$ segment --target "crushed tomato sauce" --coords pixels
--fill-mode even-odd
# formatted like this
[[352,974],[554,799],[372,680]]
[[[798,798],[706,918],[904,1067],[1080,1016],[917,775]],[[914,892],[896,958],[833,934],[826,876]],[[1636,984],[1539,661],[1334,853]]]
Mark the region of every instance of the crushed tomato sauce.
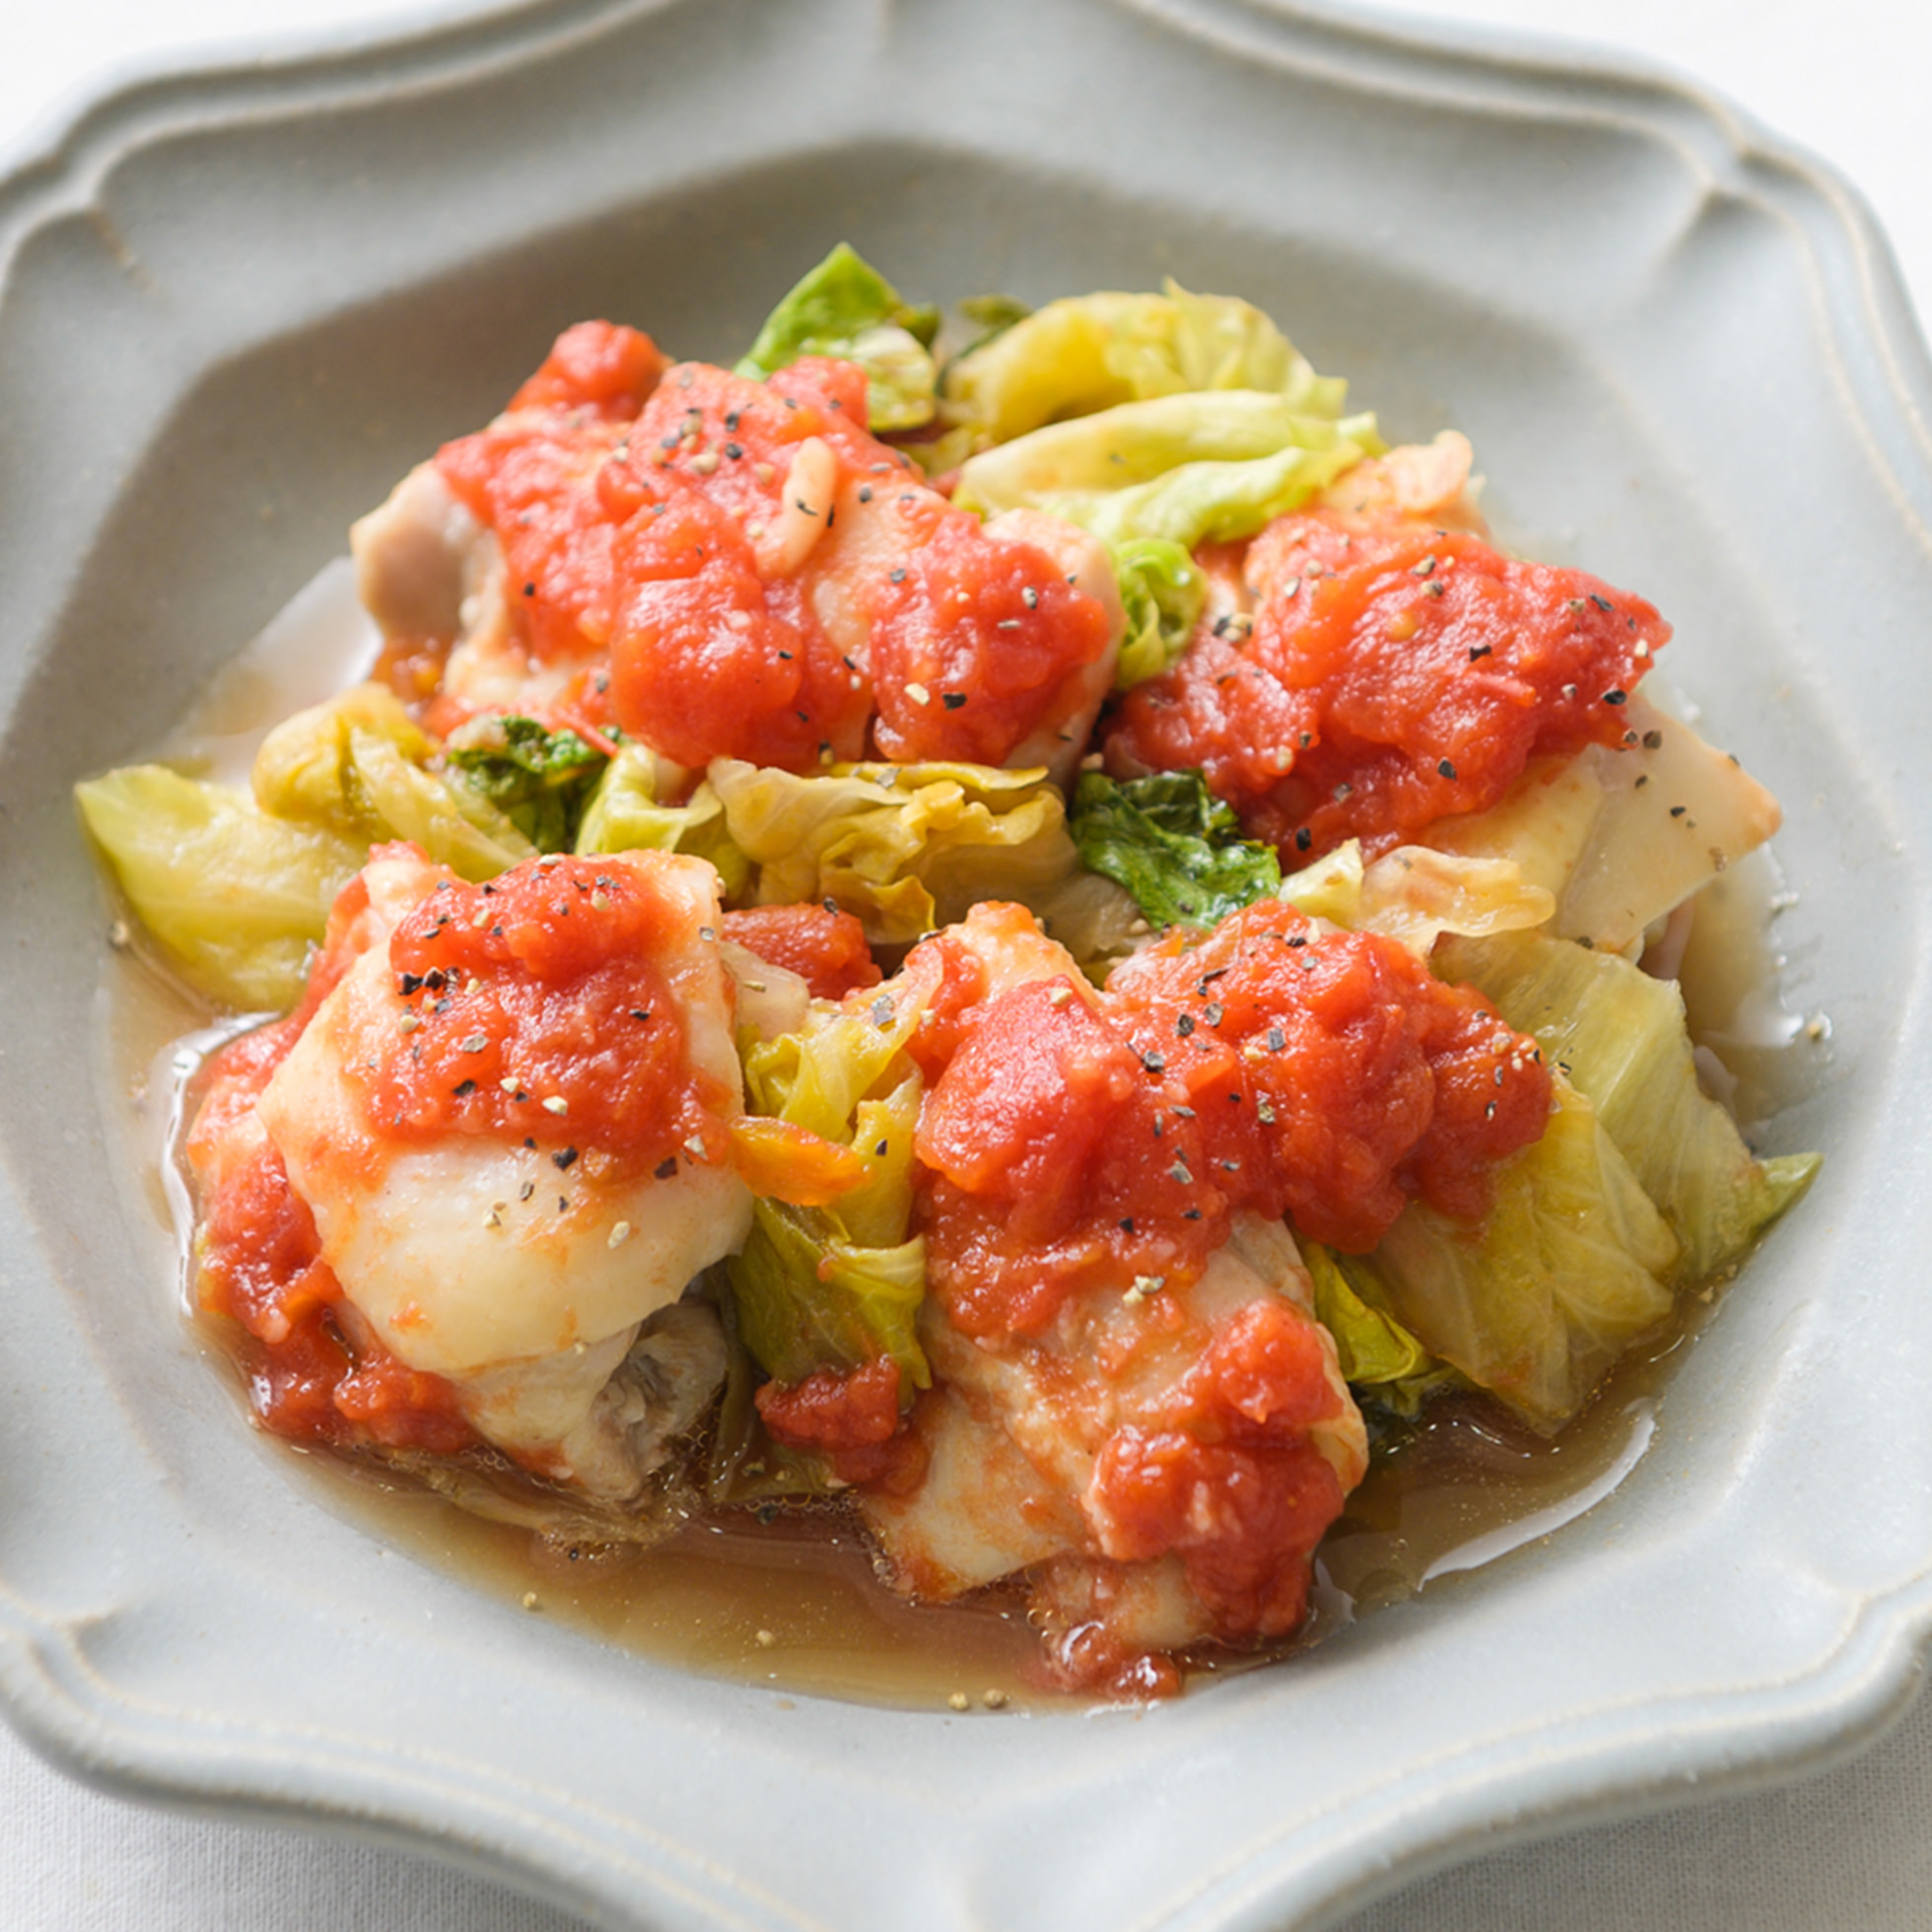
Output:
[[1115,1431],[1100,1449],[1089,1494],[1103,1553],[1117,1561],[1137,1561],[1176,1552],[1184,1560],[1191,1589],[1225,1639],[1240,1640],[1284,1634],[1298,1627],[1306,1608],[1310,1555],[1345,1502],[1341,1482],[1307,1434],[1312,1425],[1336,1415],[1340,1405],[1316,1329],[1281,1303],[1259,1302],[1241,1311],[1208,1345],[1162,1414]]
[[[353,1342],[338,1318],[342,1289],[323,1261],[311,1211],[293,1190],[280,1156],[264,1135],[245,1131],[254,1102],[351,954],[337,942],[318,954],[309,997],[290,1017],[242,1036],[211,1058],[186,1154],[201,1194],[202,1217],[196,1243],[198,1300],[205,1312],[233,1321],[246,1338],[241,1354],[252,1411],[266,1429],[290,1440],[340,1447],[374,1444],[451,1454],[479,1446],[447,1379],[408,1368],[366,1333]],[[330,936],[347,923],[339,902]],[[342,895],[346,901],[362,886],[359,878]]]
[[1327,931],[1280,902],[1268,900],[1228,918],[1204,941],[1176,933],[1121,973],[1097,1003],[1065,983],[1028,982],[966,1013],[953,1049],[923,1106],[915,1147],[928,1171],[920,1201],[932,1287],[953,1324],[974,1337],[1038,1333],[1070,1293],[1133,1276],[1196,1277],[1239,1208],[1290,1220],[1301,1234],[1353,1253],[1372,1249],[1412,1195],[1469,1220],[1486,1210],[1493,1165],[1543,1133],[1552,1085],[1534,1039],[1511,1030],[1479,992],[1438,982],[1406,949],[1377,935]]
[[882,974],[872,955],[862,922],[854,915],[826,905],[798,904],[747,908],[724,914],[723,933],[769,963],[800,975],[813,998],[840,1000],[848,993],[879,985]]
[[792,1448],[821,1452],[839,1481],[852,1484],[875,1484],[896,1494],[915,1488],[927,1470],[925,1452],[917,1438],[904,1429],[901,1406],[901,1373],[896,1360],[880,1355],[851,1370],[818,1370],[796,1384],[763,1383],[753,1397],[761,1419],[776,1440]]
[[657,959],[684,941],[685,907],[625,863],[595,859],[554,858],[523,865],[480,886],[447,878],[399,923],[389,942],[399,1022],[370,1066],[360,1060],[346,1070],[372,1127],[388,1139],[418,1143],[453,1134],[527,1139],[542,1147],[595,1146],[627,1173],[655,1167],[696,1137],[713,1162],[726,1158],[725,1133],[717,1114],[730,1098],[691,1067],[682,1019]]
[[594,319],[577,323],[557,337],[540,368],[519,387],[508,406],[510,412],[537,409],[559,409],[619,423],[634,419],[657,386],[669,362],[647,334],[628,326]]
[[1356,837],[1370,859],[1412,838],[1434,820],[1494,805],[1535,758],[1629,741],[1623,703],[1671,633],[1652,605],[1581,572],[1507,558],[1473,534],[1401,524],[1371,531],[1325,511],[1278,518],[1249,546],[1245,581],[1259,593],[1249,632],[1204,627],[1176,665],[1126,695],[1107,739],[1109,766],[1115,771],[1202,769],[1211,790],[1235,807],[1250,835],[1274,843],[1293,865]]
[[807,357],[761,382],[698,363],[669,366],[638,332],[588,323],[568,333],[495,425],[444,447],[437,468],[461,503],[500,539],[510,624],[535,662],[584,668],[571,699],[594,724],[613,724],[687,766],[724,755],[802,772],[835,758],[958,759],[997,764],[1068,707],[1070,685],[1106,651],[1111,619],[1099,600],[1068,583],[1057,561],[1027,542],[1001,541],[929,486],[907,457],[866,431],[865,376],[855,364]]

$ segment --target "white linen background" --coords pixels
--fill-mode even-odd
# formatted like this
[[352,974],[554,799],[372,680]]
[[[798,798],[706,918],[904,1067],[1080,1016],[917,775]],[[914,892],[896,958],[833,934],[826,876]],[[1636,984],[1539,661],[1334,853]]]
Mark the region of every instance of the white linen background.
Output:
[[[1932,1927],[1932,1699],[1922,1699],[1883,1741],[1849,1763],[1779,1788],[1585,1830],[1479,1858],[1408,1887],[1342,1923],[1342,1932],[1925,1932]],[[50,1771],[0,1726],[0,1932],[584,1932],[580,1919],[407,1854],[300,1832],[190,1819],[99,1796]],[[1829,161],[1861,189],[1888,230],[1921,318],[1932,317],[1932,127],[1925,104],[1932,74],[1932,5],[1912,0],[1408,0],[1408,15],[1574,36],[1658,60],[1717,89],[1764,122]],[[26,0],[6,0],[0,71],[0,170],[48,143],[67,113],[124,64],[202,57],[267,41],[287,46],[319,30],[424,16],[386,0],[275,0],[272,15],[256,0],[65,0],[28,15]]]

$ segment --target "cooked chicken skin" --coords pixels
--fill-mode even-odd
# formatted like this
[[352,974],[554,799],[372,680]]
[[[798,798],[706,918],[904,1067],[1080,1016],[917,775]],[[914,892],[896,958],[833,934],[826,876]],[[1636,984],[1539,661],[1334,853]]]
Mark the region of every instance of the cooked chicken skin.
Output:
[[[654,853],[606,857],[587,868],[596,888],[580,894],[572,862],[531,865],[528,882],[586,929],[635,900],[648,900],[656,942],[647,958],[657,1026],[672,1026],[676,1042],[660,1067],[681,1090],[658,1096],[681,1137],[665,1154],[619,1119],[595,1120],[547,1069],[541,1050],[589,1034],[604,1016],[587,1004],[600,985],[593,930],[571,934],[592,963],[547,957],[541,935],[523,947],[535,964],[519,978],[515,960],[419,984],[395,959],[398,930],[466,892],[485,910],[518,905],[514,874],[484,897],[407,848],[384,848],[364,871],[369,910],[350,936],[354,955],[261,1093],[255,1117],[313,1220],[322,1262],[341,1288],[341,1323],[411,1369],[446,1378],[476,1432],[535,1470],[603,1495],[633,1493],[644,1476],[626,1413],[649,1385],[620,1375],[646,1323],[674,1305],[693,1276],[743,1240],[752,1197],[728,1159],[728,1128],[741,1111],[730,985],[718,952],[716,877],[702,862]],[[410,1081],[443,1081],[437,1029],[474,1028],[452,1046],[457,1065],[496,1070],[491,1115],[476,1117],[477,1092],[447,1104],[441,1087],[417,1105]],[[685,1325],[682,1360],[703,1362],[705,1395],[723,1374],[722,1343]],[[418,1064],[398,1048],[412,1037],[431,1054]],[[505,912],[513,944],[523,930]]]

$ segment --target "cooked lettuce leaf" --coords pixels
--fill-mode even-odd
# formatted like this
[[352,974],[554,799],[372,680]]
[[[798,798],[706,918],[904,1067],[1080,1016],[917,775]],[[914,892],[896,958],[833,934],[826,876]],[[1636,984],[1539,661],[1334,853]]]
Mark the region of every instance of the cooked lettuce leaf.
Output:
[[1074,417],[1138,398],[1138,392],[1128,376],[1110,365],[1109,349],[1117,333],[1130,333],[1154,313],[1159,297],[1101,292],[1056,301],[1021,318],[948,365],[943,387],[947,418],[967,429],[980,447],[1007,442],[1049,422]]
[[1195,390],[1254,389],[1280,395],[1304,413],[1340,418],[1346,405],[1346,383],[1340,379],[1321,379],[1266,312],[1239,298],[1190,293],[1169,277],[1164,284],[1165,302],[1161,310],[1141,312],[1139,329],[1120,332],[1113,346],[1113,364],[1127,374],[1138,397]]
[[759,904],[832,901],[861,919],[872,943],[904,943],[964,917],[974,904],[991,898],[1037,905],[1079,873],[1079,857],[1066,828],[1064,800],[1044,770],[1012,772],[961,763],[849,765],[810,777],[721,759],[710,767],[710,784],[723,804],[730,836],[758,869],[752,895]]
[[989,294],[962,299],[955,307],[975,331],[970,341],[941,372],[938,386],[941,399],[930,423],[923,426],[920,435],[900,442],[904,452],[916,459],[929,477],[935,478],[954,472],[989,440],[971,422],[943,400],[948,373],[1033,312],[1027,305],[1004,295]]
[[1443,932],[1479,935],[1541,926],[1549,920],[1555,903],[1547,889],[1527,883],[1513,861],[1464,858],[1422,847],[1401,847],[1365,865],[1357,839],[1348,841],[1283,880],[1278,896],[1304,912],[1351,931],[1372,932],[1391,937],[1426,961]]
[[1087,867],[1125,886],[1156,929],[1178,924],[1206,928],[1280,886],[1279,864],[1274,848],[1243,839],[1233,809],[1209,794],[1200,772],[1159,773],[1122,784],[1095,772],[1082,773],[1075,794],[1071,836]]
[[289,719],[268,734],[255,758],[250,780],[259,805],[278,817],[320,826],[368,845],[386,839],[411,839],[435,862],[445,863],[472,882],[486,879],[534,855],[535,847],[496,805],[466,783],[452,784],[426,768],[435,746],[388,688],[369,682]]
[[378,841],[406,838],[470,880],[488,879],[533,854],[535,848],[488,798],[426,768],[436,748],[388,688],[370,682],[291,718],[267,734],[250,771],[252,794],[189,779],[159,765],[130,768],[77,789],[82,810],[138,914],[199,991],[224,1003],[249,1010],[284,1009],[301,997],[310,945],[320,940],[333,897]]
[[1624,1346],[1667,1317],[1674,1297],[1666,1284],[1678,1258],[1678,1243],[1585,1098],[1559,1075],[1550,1122],[1541,1140],[1520,1150],[1496,1170],[1495,1204],[1484,1221],[1470,1227],[1413,1200],[1371,1256],[1355,1264],[1373,1279],[1380,1300],[1428,1350],[1497,1396],[1537,1428],[1552,1432],[1573,1415]]
[[1414,1415],[1427,1394],[1458,1376],[1440,1361],[1383,1306],[1372,1269],[1357,1258],[1345,1256],[1305,1239],[1299,1245],[1313,1284],[1316,1316],[1335,1341],[1340,1368],[1346,1382],[1401,1414]]
[[1144,938],[1147,924],[1136,899],[1117,881],[1081,866],[1062,881],[1034,892],[1023,902],[1035,916],[1046,935],[1065,948],[1096,986],[1104,986],[1114,965],[1134,951]]
[[734,900],[743,894],[752,874],[751,862],[728,835],[722,801],[709,784],[701,782],[683,806],[658,803],[659,760],[647,746],[626,743],[605,768],[586,807],[574,849],[582,855],[653,848],[683,853],[708,860],[720,873],[724,898]]
[[747,1106],[755,1113],[770,1115],[840,1144],[856,1144],[860,1105],[897,1093],[913,1065],[904,1052],[919,1024],[923,1007],[886,984],[857,1007],[817,1001],[804,1028],[751,1048],[744,1056]]
[[1699,1088],[1681,995],[1674,983],[1656,979],[1620,957],[1527,932],[1447,941],[1436,958],[1437,971],[1482,989],[1512,1026],[1536,1034],[1547,1059],[1592,1101],[1602,1124],[1682,1244],[1675,1279],[1699,1282],[1736,1263],[1765,1226],[1806,1190],[1821,1163],[1815,1153],[1759,1161],[1751,1155],[1728,1113]]
[[1190,549],[1205,540],[1238,540],[1303,503],[1355,463],[1385,448],[1369,415],[1336,419],[1304,413],[1281,396],[1243,389],[1173,394],[1123,404],[1069,421],[1053,423],[972,457],[962,469],[954,500],[986,515],[1023,506],[1066,517],[1116,546],[1137,538],[1160,538]]
[[357,777],[351,743],[351,732],[360,729],[390,741],[408,761],[425,766],[434,754],[436,744],[409,715],[400,698],[387,685],[370,681],[341,692],[317,706],[295,713],[274,727],[263,740],[252,763],[250,785],[260,808],[279,817],[331,826],[346,835],[371,840],[384,836],[386,829]]
[[972,324],[977,332],[953,359],[956,364],[973,355],[998,337],[1026,319],[1035,312],[1031,307],[1015,298],[1000,293],[988,293],[961,299],[956,305],[959,313]]
[[764,1371],[782,1384],[793,1385],[821,1370],[846,1371],[890,1354],[919,1386],[930,1386],[931,1376],[915,1334],[915,1319],[925,1293],[925,1244],[920,1236],[890,1248],[861,1248],[827,1227],[828,1210],[796,1208],[764,1198],[754,1204],[753,1227],[742,1250],[724,1265],[736,1305],[740,1336]]
[[551,731],[532,718],[502,715],[469,722],[446,744],[446,757],[466,784],[504,813],[539,852],[571,852],[589,796],[608,760],[572,728]]
[[1203,575],[1184,546],[1160,539],[1138,538],[1114,547],[1112,558],[1127,620],[1116,672],[1115,688],[1125,690],[1161,673],[1186,650],[1208,589]]
[[452,786],[409,760],[390,738],[356,727],[349,732],[351,764],[362,793],[384,828],[383,835],[413,841],[436,862],[445,863],[467,881],[485,881],[535,854],[535,848],[502,812],[467,786]]
[[948,365],[943,385],[947,419],[968,429],[979,447],[1006,443],[1042,426],[1135,401],[1198,390],[1252,389],[1286,399],[1295,412],[1334,420],[1343,414],[1346,383],[1320,378],[1264,311],[1237,298],[1191,294],[1169,279],[1163,294],[1103,292],[1054,302],[1008,325]]
[[1511,859],[1555,896],[1552,936],[1589,940],[1598,951],[1637,953],[1646,929],[1768,839],[1781,821],[1777,800],[1734,760],[1637,692],[1630,693],[1624,718],[1631,740],[1616,747],[1592,745],[1567,761],[1536,760],[1504,796],[1485,811],[1436,821],[1422,836],[1446,851]]
[[930,351],[939,321],[936,309],[907,305],[890,285],[847,243],[841,242],[778,304],[734,373],[762,380],[803,356],[834,357],[860,364],[868,377],[868,425],[874,432],[905,430],[925,424],[933,417],[936,369]]
[[322,938],[334,896],[363,863],[367,843],[326,826],[298,823],[268,815],[242,790],[193,780],[163,766],[126,767],[75,789],[82,815],[137,915],[193,987],[222,1004],[245,1011],[283,1010],[296,1004],[305,987],[310,949]]
[[1115,545],[1136,537],[1164,539],[1190,548],[1208,541],[1229,542],[1252,536],[1273,520],[1295,510],[1379,446],[1371,430],[1324,436],[1318,447],[1291,447],[1254,460],[1187,462],[1138,486],[1110,492],[1046,492],[1037,507],[1078,523]]
[[904,1389],[930,1386],[931,1374],[914,1329],[925,1286],[924,1238],[909,1234],[913,1195],[913,1138],[924,1081],[903,1051],[921,1017],[918,1003],[882,991],[856,1010],[819,1001],[805,1029],[751,1048],[745,1057],[749,1105],[853,1150],[865,1167],[863,1182],[829,1206],[804,1208],[760,1199],[745,1248],[723,1265],[735,1302],[737,1333],[768,1375],[793,1384],[821,1369],[848,1370],[885,1353],[900,1363]]
[[1171,395],[1123,404],[1090,415],[1053,423],[972,458],[961,477],[960,500],[990,512],[1038,505],[1050,497],[1096,496],[1159,479],[1180,465],[1201,461],[1240,462],[1272,456],[1282,450],[1334,445],[1338,425],[1329,419],[1304,416],[1278,396],[1238,390]]

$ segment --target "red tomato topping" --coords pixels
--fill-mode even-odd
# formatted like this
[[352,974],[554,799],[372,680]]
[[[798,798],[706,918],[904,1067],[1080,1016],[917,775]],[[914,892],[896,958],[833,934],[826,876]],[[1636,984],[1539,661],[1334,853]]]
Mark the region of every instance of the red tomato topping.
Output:
[[630,432],[624,423],[565,411],[527,411],[443,448],[436,465],[453,493],[498,538],[504,555],[504,591],[514,632],[538,662],[570,664],[605,654],[613,629],[612,549],[618,528],[599,486],[615,451]]
[[1509,1029],[1480,993],[1439,983],[1403,948],[1377,935],[1320,932],[1292,908],[1271,900],[1234,915],[1192,949],[1178,935],[1120,975],[1097,1014],[1064,983],[1026,983],[962,1017],[959,1043],[927,1094],[917,1138],[931,1280],[954,1325],[972,1336],[1037,1333],[1070,1292],[1129,1274],[1196,1276],[1238,1207],[1292,1219],[1302,1234],[1349,1251],[1372,1249],[1412,1194],[1464,1218],[1486,1209],[1493,1164],[1543,1133],[1551,1085],[1534,1041]]
[[1280,901],[1265,900],[1232,915],[1198,946],[1177,933],[1115,978],[1109,1007],[1138,1049],[1161,1062],[1207,1129],[1208,1164],[1225,1188],[1269,1218],[1285,1213],[1309,1237],[1352,1253],[1374,1247],[1411,1194],[1465,1219],[1486,1212],[1493,1164],[1541,1137],[1550,1108],[1551,1079],[1533,1037],[1512,1031],[1482,993],[1439,981],[1407,949],[1377,934],[1326,932]]
[[[988,992],[987,970],[979,953],[955,928],[946,928],[921,941],[907,957],[901,973],[910,980],[923,1005],[919,1027],[907,1049],[930,1084],[937,1079],[958,1048]],[[1032,916],[1017,906],[982,906],[975,917],[996,913],[1013,917],[1031,928]]]
[[922,1110],[916,1140],[918,1160],[970,1194],[996,1197],[1010,1208],[1019,1239],[1049,1235],[1066,1220],[1070,1195],[1081,1191],[1082,1176],[1109,1131],[1111,1118],[1144,1086],[1144,1072],[1136,1054],[1062,979],[1018,985],[975,1015],[938,1084]]
[[537,409],[587,409],[618,422],[633,419],[654,391],[668,363],[648,335],[627,326],[592,319],[574,325],[558,337],[544,363],[511,399],[510,412]]
[[1290,862],[1358,837],[1370,857],[1404,842],[1440,817],[1482,810],[1499,800],[1533,757],[1625,741],[1624,700],[1671,633],[1652,606],[1579,572],[1507,559],[1471,534],[1401,526],[1373,533],[1346,527],[1329,512],[1280,518],[1252,545],[1247,574],[1262,595],[1246,639],[1204,633],[1170,671],[1128,694],[1108,748],[1116,770],[1202,768],[1212,791],[1235,805],[1250,833],[1278,845]]
[[360,1439],[390,1448],[411,1448],[445,1456],[479,1445],[479,1439],[462,1414],[452,1386],[443,1377],[409,1367],[373,1342],[357,1349],[354,1370],[333,1389],[332,1402],[337,1414],[359,1431]]
[[876,691],[885,755],[1000,763],[1077,706],[1084,671],[1104,655],[1110,619],[1098,600],[1069,586],[1057,561],[1030,544],[999,540],[926,485],[904,456],[865,431],[865,377],[855,365],[808,357],[761,383],[697,364],[656,375],[656,349],[589,323],[568,333],[496,425],[444,448],[437,466],[454,493],[502,543],[512,629],[536,663],[608,673],[610,716],[628,731],[689,766],[723,754],[797,771],[866,755]]
[[728,1157],[718,1110],[729,1102],[693,1070],[664,965],[688,940],[686,907],[627,864],[591,858],[556,858],[528,863],[479,886],[447,879],[399,923],[390,940],[398,1026],[373,1064],[348,1069],[370,1122],[394,1138],[417,1141],[455,1133],[598,1148],[633,1168],[653,1166],[698,1136],[714,1161]]
[[724,509],[698,490],[668,496],[661,518],[642,518],[625,529],[619,559],[624,606],[611,672],[615,717],[626,730],[688,766],[723,755],[791,770],[810,770],[828,760],[862,757],[870,697],[862,675],[845,662],[850,654],[815,621],[800,578],[767,578],[752,540]]
[[319,1241],[310,1209],[291,1190],[281,1158],[264,1137],[242,1128],[247,1110],[300,1030],[293,1018],[243,1037],[217,1057],[188,1149],[203,1190],[198,1299],[206,1310],[237,1322],[249,1339],[242,1352],[252,1407],[268,1430],[293,1440],[351,1446],[373,1443],[449,1454],[475,1445],[478,1440],[460,1414],[452,1387],[441,1377],[407,1369],[374,1342],[352,1348],[330,1313],[341,1298],[339,1283],[320,1258]]
[[1022,984],[967,1015],[961,1044],[925,1099],[915,1141],[916,1157],[929,1172],[921,1187],[930,1281],[955,1327],[968,1334],[1034,1333],[1046,1325],[1064,1299],[1085,1285],[1117,1279],[1123,1264],[1141,1274],[1200,1267],[1213,1244],[1223,1198],[1209,1189],[1201,1223],[1181,1219],[1195,1201],[1170,1170],[1197,1141],[1192,1124],[1177,1121],[1172,1138],[1152,1132],[1162,1097],[1128,1043],[1062,982]]
[[[224,1158],[233,1130],[249,1114],[266,1084],[298,1039],[308,1014],[299,1012],[241,1035],[219,1050],[204,1068],[199,1105],[183,1150],[197,1174],[208,1172]],[[361,883],[359,876],[350,889]]]
[[762,1421],[775,1439],[790,1447],[823,1452],[840,1481],[850,1484],[883,1482],[888,1490],[916,1484],[924,1469],[924,1457],[915,1439],[903,1431],[900,1404],[900,1368],[894,1359],[883,1355],[848,1372],[818,1371],[795,1385],[763,1384],[754,1398]]
[[[320,1258],[319,1241],[310,1211],[290,1186],[281,1157],[258,1132],[228,1150],[213,1175],[198,1167],[204,1186],[200,1256],[202,1304],[238,1321],[255,1338],[271,1346],[286,1340],[299,1323],[341,1298],[339,1285]],[[199,1122],[197,1138],[208,1124]]]
[[879,984],[882,975],[871,954],[862,923],[853,915],[816,904],[749,908],[725,913],[723,924],[724,936],[745,946],[767,962],[800,974],[814,997],[832,1000]]
[[1244,1307],[1219,1329],[1159,1415],[1116,1432],[1101,1449],[1088,1500],[1104,1554],[1127,1562],[1177,1551],[1185,1556],[1191,1586],[1224,1640],[1276,1635],[1295,1629],[1305,1609],[1309,1556],[1344,1503],[1341,1481],[1307,1436],[1312,1425],[1335,1416],[1342,1408],[1320,1332],[1282,1301],[1259,1301]]
[[1135,1370],[1132,1346],[1095,1412],[1108,1418],[1078,1496],[1097,1559],[1045,1579],[1049,1661],[1056,1674],[1070,1685],[1165,1695],[1181,1688],[1170,1660],[1147,1658],[1111,1614],[1130,1568],[1173,1554],[1181,1558],[1202,1640],[1240,1643],[1292,1632],[1303,1619],[1312,1552],[1344,1503],[1344,1482],[1322,1448],[1326,1423],[1346,1439],[1346,1401],[1321,1329],[1284,1297],[1271,1294],[1192,1321],[1171,1293],[1145,1299],[1134,1327],[1185,1349],[1189,1365],[1170,1382],[1153,1386]]
[[1176,1551],[1183,1554],[1192,1591],[1211,1616],[1219,1642],[1285,1634],[1297,1628],[1306,1608],[1310,1554],[1343,1506],[1344,1492],[1332,1467],[1306,1441],[1208,1443],[1178,1430],[1152,1434],[1127,1428],[1109,1440],[1097,1464],[1089,1495],[1096,1512],[1106,1511],[1110,1548],[1125,1556],[1152,1556]]
[[1001,767],[1019,745],[1065,714],[1078,687],[1073,674],[1100,659],[1108,641],[1109,618],[1097,600],[1068,584],[1054,561],[1033,545],[990,539],[976,518],[930,493],[898,508],[903,565],[870,585],[871,667],[878,711],[875,731],[880,752],[893,761],[961,760]]

